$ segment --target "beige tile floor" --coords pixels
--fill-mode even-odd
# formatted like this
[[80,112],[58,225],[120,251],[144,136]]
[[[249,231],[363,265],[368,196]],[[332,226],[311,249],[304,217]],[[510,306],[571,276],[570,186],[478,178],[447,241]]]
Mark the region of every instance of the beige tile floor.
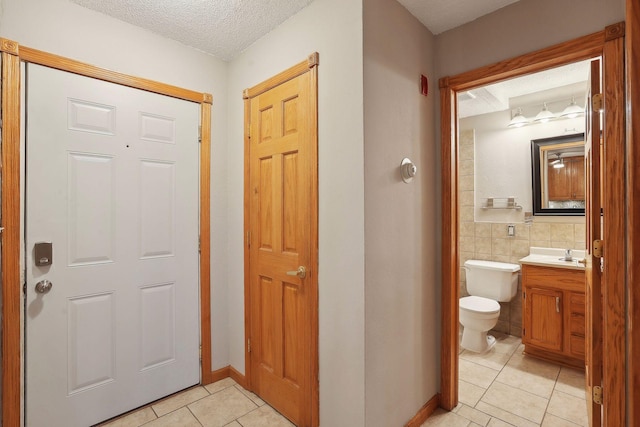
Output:
[[141,426],[150,427],[295,427],[289,421],[273,409],[253,393],[247,391],[230,378],[204,386],[196,386],[115,419],[99,425],[101,427],[137,427]]
[[[583,372],[549,363],[523,355],[523,347],[520,339],[512,336],[495,334],[497,341],[496,346],[488,354],[480,355],[466,351],[460,352],[459,367],[459,405],[451,412],[437,410],[422,427],[440,426],[447,427],[498,427],[507,426],[530,427],[572,427],[588,425],[586,409]],[[254,394],[245,390],[232,379],[228,378],[206,386],[197,386],[103,424],[99,427],[294,427],[291,423]]]
[[459,404],[451,413],[439,409],[424,423],[423,427],[441,426],[454,427],[474,427],[481,426],[496,427],[507,426],[530,427],[538,426],[547,427],[565,427],[588,426],[584,384],[584,372],[556,365],[523,355],[523,347],[520,338],[506,335],[494,334],[497,339],[496,345],[488,354],[480,355],[465,350],[460,353],[459,366]]

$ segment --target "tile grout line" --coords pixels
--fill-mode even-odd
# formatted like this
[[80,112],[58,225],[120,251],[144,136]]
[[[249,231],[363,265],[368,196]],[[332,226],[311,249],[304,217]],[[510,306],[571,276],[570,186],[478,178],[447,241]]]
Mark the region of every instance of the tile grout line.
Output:
[[[167,401],[174,397],[186,392],[190,390],[194,390],[200,387],[204,389],[207,393],[207,395],[188,403],[181,406],[160,416],[153,407],[162,402],[157,402],[146,406],[151,409],[156,417],[156,419],[148,421],[144,423],[139,425],[138,427],[142,427],[148,424],[171,414],[183,408],[187,408],[197,421],[201,425],[202,425],[197,417],[191,410],[188,406],[211,396],[220,391],[222,391],[230,387],[226,387],[214,393],[209,392],[209,391],[206,387],[202,385],[192,387],[189,389],[178,392],[173,396],[162,399],[160,401]],[[144,407],[139,409],[144,409]]]
[[[505,363],[502,366],[495,378],[491,382],[476,405],[481,402],[484,396],[489,389],[496,381],[500,383],[497,379],[504,369],[515,355],[519,346],[518,344],[509,356],[509,357]],[[507,424],[512,424],[508,422],[508,421],[496,416],[491,415],[484,412],[474,406],[474,409],[489,416],[490,417],[489,424],[493,418],[501,421]],[[497,409],[501,410],[507,413],[515,416],[524,420],[531,421],[517,414],[513,414],[512,412],[507,410],[490,404],[486,402],[484,402],[486,405],[493,406]]]
[[[482,401],[482,399],[488,391],[489,389],[494,383],[502,372],[507,363],[511,360],[512,355],[510,355],[509,358],[501,368],[491,382],[474,407],[474,409],[478,410],[480,412],[485,413],[475,407]],[[506,420],[502,420],[499,418],[489,414],[484,413],[490,417],[490,419],[487,425],[490,423],[493,418],[497,419],[509,424]]]
[[[198,424],[203,427],[203,425],[202,423],[196,415],[191,409],[188,405],[186,405],[182,407],[186,408],[186,409],[190,412]],[[196,402],[191,402],[194,403]]]
[[[198,388],[198,387],[202,387],[208,394],[207,395],[195,400],[185,404],[173,410],[166,413],[161,416],[158,415],[156,411],[153,407],[159,403],[150,404],[149,407],[153,410],[156,415],[157,418],[161,418],[182,408],[186,407],[190,410],[188,406],[206,398],[212,395],[214,395],[208,391],[205,386],[201,386],[194,387],[190,390],[194,390]],[[176,396],[182,393],[183,392],[177,392]],[[170,396],[169,398],[163,399],[164,400],[168,400],[172,398]],[[187,391],[182,391],[185,392]]]
[[546,418],[547,418],[547,414],[549,414],[548,410],[550,403],[551,400],[555,391],[556,391],[556,387],[558,382],[558,379],[562,370],[561,366],[554,381],[554,385],[550,396],[545,407],[545,411],[543,417],[543,423]]

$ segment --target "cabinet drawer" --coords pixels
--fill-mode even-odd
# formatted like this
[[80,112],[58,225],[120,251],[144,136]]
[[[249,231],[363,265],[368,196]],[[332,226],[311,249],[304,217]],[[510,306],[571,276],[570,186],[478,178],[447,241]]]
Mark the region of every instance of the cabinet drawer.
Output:
[[575,313],[572,312],[570,316],[570,331],[571,335],[575,335],[579,336],[584,337],[586,333],[586,320],[584,315]]
[[585,302],[585,294],[573,292],[569,294],[569,326],[570,334],[584,337],[586,333]]
[[585,338],[577,336],[571,335],[570,340],[570,352],[577,356],[584,357],[586,349]]
[[580,293],[571,293],[570,298],[570,312],[578,314],[585,315],[585,309],[586,305],[585,300],[585,295]]
[[548,267],[525,265],[523,267],[523,282],[530,286],[543,286],[561,290],[575,291],[583,293],[585,288],[585,274],[583,270],[576,270]]

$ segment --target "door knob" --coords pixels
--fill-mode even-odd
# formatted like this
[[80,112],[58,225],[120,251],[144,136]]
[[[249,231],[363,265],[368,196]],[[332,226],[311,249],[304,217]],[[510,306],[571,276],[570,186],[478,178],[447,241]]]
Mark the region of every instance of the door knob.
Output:
[[48,293],[52,288],[53,284],[48,280],[41,280],[36,284],[35,289],[37,293],[44,294]]
[[291,271],[287,271],[287,273],[286,274],[290,276],[297,276],[302,279],[304,279],[306,276],[306,268],[303,266],[299,266],[297,270]]

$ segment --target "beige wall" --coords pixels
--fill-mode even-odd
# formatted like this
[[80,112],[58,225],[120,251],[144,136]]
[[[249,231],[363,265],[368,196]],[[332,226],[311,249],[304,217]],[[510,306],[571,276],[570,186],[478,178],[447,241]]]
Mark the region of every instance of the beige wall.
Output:
[[244,373],[243,188],[243,111],[242,91],[303,60],[314,51],[319,52],[320,64],[318,69],[319,103],[319,332],[320,419],[323,426],[364,426],[364,359],[364,205],[362,71],[362,1],[316,0],[311,4],[250,47],[229,64],[228,106],[229,116],[228,180],[229,226],[229,309],[230,363]]
[[436,46],[436,72],[439,77],[453,75],[553,45],[565,41],[602,30],[605,26],[624,21],[625,0],[521,0],[462,26],[437,35]]
[[[438,156],[435,145],[434,118],[438,97],[433,78],[433,60],[434,38],[430,32],[394,0],[365,0],[364,5],[364,177],[365,203],[365,359],[366,427],[403,426],[439,389],[439,325],[436,271],[436,245],[435,216],[436,194],[434,169]],[[417,177],[409,184],[405,184],[400,178],[399,167],[403,157],[411,157],[418,169]],[[431,92],[427,97],[420,95],[420,74],[428,76],[432,83]]]

